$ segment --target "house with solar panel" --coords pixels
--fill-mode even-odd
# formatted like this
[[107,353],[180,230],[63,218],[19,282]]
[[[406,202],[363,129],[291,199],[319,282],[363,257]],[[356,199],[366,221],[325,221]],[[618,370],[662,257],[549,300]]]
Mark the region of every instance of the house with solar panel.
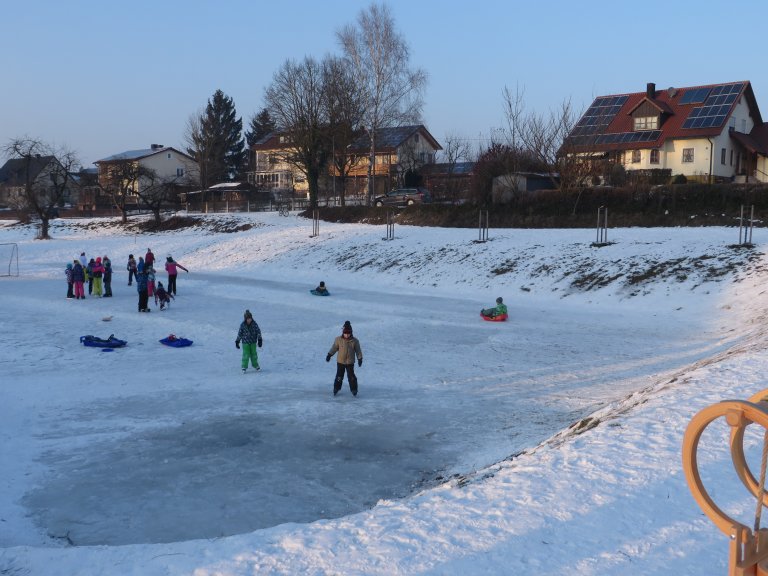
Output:
[[704,181],[768,182],[768,126],[763,122],[750,81],[657,90],[655,84],[648,83],[644,92],[613,95],[597,97],[565,139],[561,154],[593,163],[603,161],[609,164],[620,164],[627,170],[663,170],[672,175],[683,174],[689,179]]

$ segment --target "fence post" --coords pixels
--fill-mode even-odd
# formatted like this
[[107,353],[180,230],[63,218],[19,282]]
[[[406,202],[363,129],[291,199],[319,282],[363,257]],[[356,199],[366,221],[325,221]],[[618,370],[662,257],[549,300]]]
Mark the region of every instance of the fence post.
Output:
[[315,209],[314,211],[313,209],[313,231],[311,236],[309,237],[314,237],[319,236],[319,210]]
[[489,237],[489,210],[479,210],[479,237],[478,242],[486,242]]
[[595,243],[598,245],[607,244],[607,232],[608,224],[607,207],[602,206],[598,208],[597,220],[596,241]]
[[383,240],[394,240],[394,227],[395,223],[394,212],[388,209],[386,217],[386,236]]
[[751,205],[749,221],[748,225],[743,222],[744,218],[744,205],[741,205],[739,223],[739,246],[748,246],[752,245],[752,236],[754,221],[754,205]]

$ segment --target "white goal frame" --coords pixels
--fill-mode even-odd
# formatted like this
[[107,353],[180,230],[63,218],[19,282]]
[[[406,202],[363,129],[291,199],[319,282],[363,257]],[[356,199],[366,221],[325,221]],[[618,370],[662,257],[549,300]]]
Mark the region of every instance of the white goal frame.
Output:
[[18,243],[0,243],[0,254],[9,254],[7,263],[3,261],[0,261],[0,277],[19,276],[18,253]]

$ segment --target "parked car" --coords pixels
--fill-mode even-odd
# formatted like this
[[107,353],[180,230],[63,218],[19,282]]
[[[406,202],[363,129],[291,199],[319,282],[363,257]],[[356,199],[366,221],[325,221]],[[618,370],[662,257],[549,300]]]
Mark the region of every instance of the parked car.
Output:
[[432,201],[430,191],[424,188],[402,188],[392,190],[386,194],[374,198],[374,206],[408,206],[421,203],[428,203]]

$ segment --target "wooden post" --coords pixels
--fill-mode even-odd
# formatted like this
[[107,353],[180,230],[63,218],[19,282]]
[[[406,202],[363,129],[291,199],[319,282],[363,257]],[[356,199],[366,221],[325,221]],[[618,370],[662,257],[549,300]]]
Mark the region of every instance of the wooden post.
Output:
[[394,227],[395,223],[394,212],[388,209],[386,219],[386,236],[383,240],[394,240]]
[[479,210],[479,237],[478,242],[486,242],[489,238],[489,210]]

